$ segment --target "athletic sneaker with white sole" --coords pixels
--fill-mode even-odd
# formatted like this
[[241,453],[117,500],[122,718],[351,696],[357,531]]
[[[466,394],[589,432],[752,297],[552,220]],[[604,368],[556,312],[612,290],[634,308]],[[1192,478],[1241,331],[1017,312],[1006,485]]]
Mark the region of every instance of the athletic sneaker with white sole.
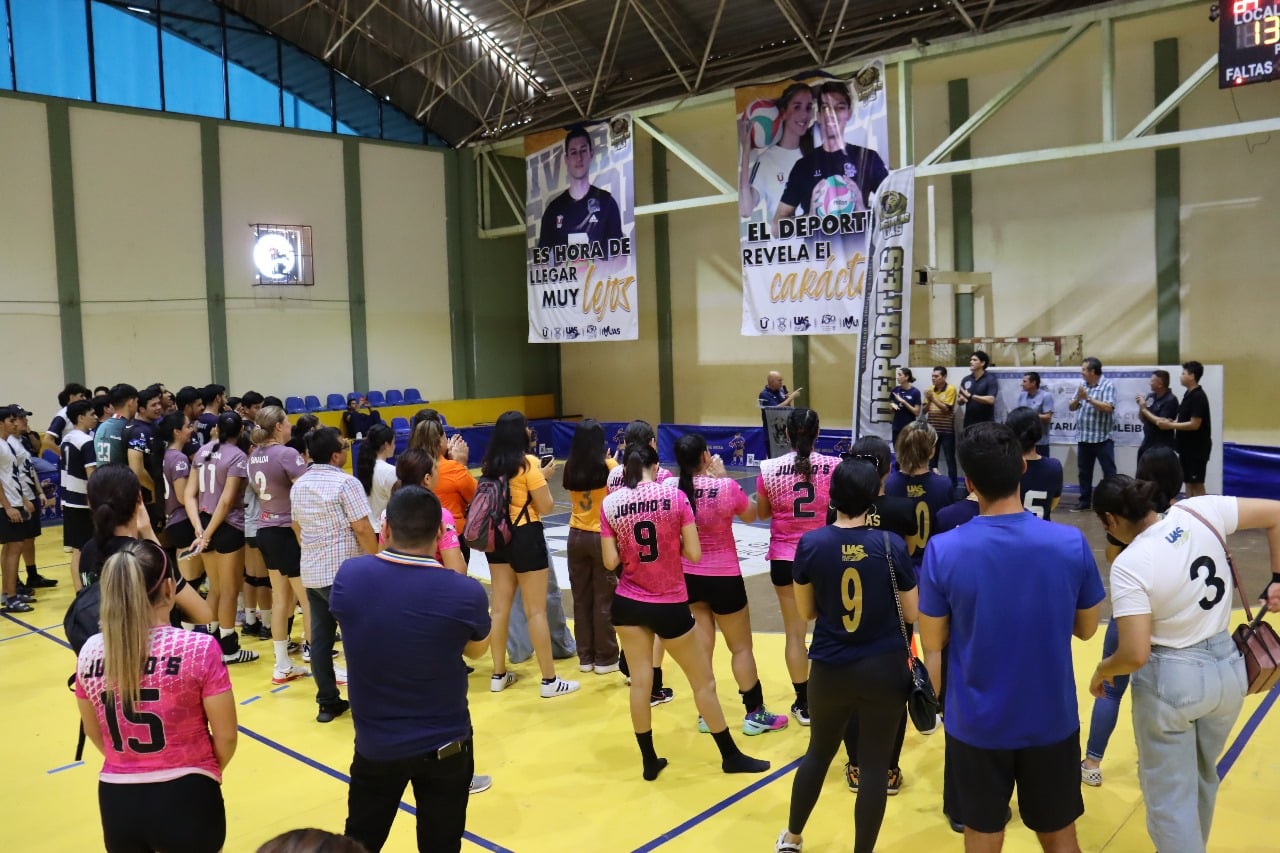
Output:
[[552,682],[540,684],[540,694],[542,698],[552,698],[578,691],[580,687],[580,683],[576,681],[565,680],[557,676]]
[[786,715],[775,715],[768,712],[766,708],[762,707],[756,711],[745,716],[743,726],[743,734],[750,736],[756,736],[764,733],[783,730],[788,726],[788,719]]
[[495,693],[501,692],[511,685],[515,683],[517,679],[517,675],[511,671],[504,674],[495,674],[491,677],[490,690]]
[[802,853],[803,845],[803,840],[793,841],[795,842],[787,841],[786,838],[788,833],[784,830],[780,834],[775,845],[775,853]]
[[489,790],[492,786],[492,777],[485,775],[473,775],[470,783],[469,790],[469,794],[477,794]]
[[277,669],[273,672],[272,683],[276,685],[285,684],[294,680],[310,676],[310,672],[305,668],[293,665],[288,670],[282,670]]

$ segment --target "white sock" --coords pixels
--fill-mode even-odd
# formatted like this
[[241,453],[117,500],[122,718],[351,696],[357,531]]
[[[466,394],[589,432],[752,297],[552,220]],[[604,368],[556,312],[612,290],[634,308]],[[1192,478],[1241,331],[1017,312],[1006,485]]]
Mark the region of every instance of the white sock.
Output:
[[276,663],[276,670],[282,672],[288,671],[291,668],[292,664],[288,654],[288,641],[273,641]]
[[257,622],[258,618],[256,611],[252,609],[247,609],[245,613],[243,624],[251,626]]
[[271,623],[272,613],[271,609],[259,609],[259,616],[262,622],[267,628],[269,631],[271,628]]
[[234,628],[219,628],[219,637],[235,636],[235,632]]
[[194,623],[183,621],[180,626],[185,630],[189,631],[193,630],[195,626]]

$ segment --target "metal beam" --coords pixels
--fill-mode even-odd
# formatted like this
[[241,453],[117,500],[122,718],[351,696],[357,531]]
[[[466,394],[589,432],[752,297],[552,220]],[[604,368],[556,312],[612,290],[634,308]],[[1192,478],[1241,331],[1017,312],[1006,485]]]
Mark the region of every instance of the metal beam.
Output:
[[665,41],[656,31],[654,23],[651,23],[648,17],[648,13],[644,10],[643,5],[635,0],[629,0],[630,6],[634,8],[642,23],[648,31],[664,56],[672,70],[679,78],[686,90],[692,91],[692,87],[676,61],[668,50]]
[[849,4],[849,0],[843,0],[841,8],[831,32],[831,37],[823,58],[823,65],[829,60],[838,38],[843,21]]
[[701,60],[697,76],[695,80],[694,89],[700,88],[703,77],[718,28],[726,2],[726,0],[719,0],[717,8],[712,25]]
[[493,155],[481,149],[480,155],[484,169],[497,183],[501,192],[517,220],[523,221],[525,217],[525,206],[517,200],[515,187],[511,185],[509,179],[492,159]]
[[1113,141],[1115,137],[1116,121],[1115,98],[1115,70],[1114,21],[1105,17],[1100,23],[1101,31],[1101,56],[1102,64],[1101,75],[1102,89],[1101,93],[1102,103],[1102,141]]
[[968,138],[993,115],[1032,81],[1046,67],[1072,44],[1089,27],[1089,23],[1076,23],[1014,81],[980,108],[933,151],[921,160],[920,166],[928,166],[941,160],[950,154],[955,147]]
[[800,19],[800,13],[791,4],[788,0],[774,0],[775,4],[794,31],[802,44],[817,63],[821,65],[823,60],[812,43],[811,36],[804,22]]
[[584,118],[591,113],[600,84],[607,58],[610,45],[613,40],[613,35],[619,12],[623,6],[624,0],[616,0],[615,4],[606,33],[605,41],[597,67],[596,74],[590,94],[588,98],[586,111],[581,113]]
[[1145,136],[1164,118],[1172,111],[1217,68],[1218,58],[1215,52],[1197,70],[1151,112],[1145,117],[1125,136],[1126,140]]
[[633,117],[633,122],[666,148],[723,194],[736,193],[736,188],[695,156],[686,148],[642,118]]
[[971,32],[978,33],[978,27],[963,7],[960,0],[950,0],[950,4],[962,19]]
[[558,13],[566,9],[580,4],[588,0],[562,0],[562,2],[554,3],[550,3],[539,10],[533,12],[528,16],[530,20],[547,15]]

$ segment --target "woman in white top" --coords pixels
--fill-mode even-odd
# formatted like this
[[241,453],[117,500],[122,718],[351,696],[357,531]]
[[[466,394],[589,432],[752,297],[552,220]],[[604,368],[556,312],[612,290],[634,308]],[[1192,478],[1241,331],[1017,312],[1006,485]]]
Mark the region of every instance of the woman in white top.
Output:
[[1161,853],[1204,851],[1210,831],[1218,785],[1216,765],[1239,714],[1247,688],[1244,663],[1228,631],[1235,586],[1222,538],[1241,529],[1267,529],[1272,572],[1280,572],[1280,502],[1206,495],[1181,501],[1161,517],[1154,509],[1156,485],[1121,475],[1107,478],[1095,489],[1093,507],[1108,534],[1128,546],[1116,559],[1111,568],[1112,607],[1120,638],[1115,652],[1100,662],[1089,686],[1095,698],[1103,695],[1105,683],[1130,672],[1141,787],[1146,805],[1148,833]]
[[815,115],[815,97],[810,87],[803,83],[793,83],[784,90],[774,103],[778,113],[776,121],[782,126],[775,142],[753,152],[751,144],[752,123],[745,115],[739,119],[740,146],[739,211],[741,219],[751,219],[760,205],[764,206],[764,221],[771,223],[792,168],[803,154],[802,141],[810,132]]
[[360,448],[354,473],[361,483],[368,497],[370,508],[370,521],[375,532],[379,532],[382,517],[397,479],[394,466],[387,461],[395,453],[396,443],[395,433],[390,427],[378,422],[371,427]]

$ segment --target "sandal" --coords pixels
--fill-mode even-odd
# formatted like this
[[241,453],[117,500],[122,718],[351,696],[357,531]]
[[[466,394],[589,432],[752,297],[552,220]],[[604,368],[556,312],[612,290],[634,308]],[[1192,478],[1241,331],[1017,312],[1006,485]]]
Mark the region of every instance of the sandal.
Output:
[[775,853],[802,853],[803,841],[799,840],[792,842],[786,840],[787,833],[785,829],[780,834],[775,846]]
[[1083,762],[1081,764],[1081,782],[1092,787],[1100,787],[1102,784],[1102,772],[1100,767],[1096,768],[1087,768]]

